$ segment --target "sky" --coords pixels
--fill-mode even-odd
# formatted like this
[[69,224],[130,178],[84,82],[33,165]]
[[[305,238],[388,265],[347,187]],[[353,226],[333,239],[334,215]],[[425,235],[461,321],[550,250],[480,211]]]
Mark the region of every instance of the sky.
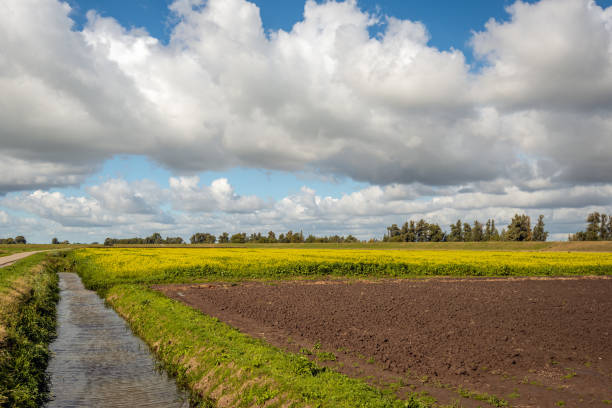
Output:
[[349,0],[345,1],[199,0],[4,0],[0,5],[0,159],[0,237],[23,235],[31,242],[48,243],[53,237],[74,242],[101,242],[106,237],[146,236],[154,232],[188,239],[194,232],[257,232],[299,230],[317,235],[352,234],[362,239],[381,238],[387,225],[423,218],[447,229],[452,222],[494,219],[501,228],[517,213],[543,214],[551,239],[560,240],[583,228],[588,212],[612,212],[612,0],[477,0],[466,2],[447,0]]

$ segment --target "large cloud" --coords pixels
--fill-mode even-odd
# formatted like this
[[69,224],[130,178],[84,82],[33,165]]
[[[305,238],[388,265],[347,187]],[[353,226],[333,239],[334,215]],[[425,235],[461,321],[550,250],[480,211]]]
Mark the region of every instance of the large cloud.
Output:
[[1,211],[0,209],[0,225],[3,225],[8,224],[9,218],[8,214],[4,211]]
[[[121,197],[115,197],[119,201],[115,204],[99,193],[100,187],[93,187],[90,191],[95,195],[91,197],[83,196],[68,196],[59,192],[49,192],[38,190],[31,193],[24,193],[6,198],[1,201],[2,205],[16,210],[28,212],[47,220],[53,221],[65,227],[71,227],[90,228],[135,226],[149,224],[163,227],[174,223],[173,218],[158,207],[153,208],[142,200],[140,193],[128,193]],[[102,187],[112,187],[115,183],[111,182]]]
[[265,206],[264,201],[256,196],[241,196],[237,195],[227,179],[223,178],[215,180],[209,186],[199,187],[199,179],[196,175],[195,177],[189,177],[171,178],[169,181],[170,189],[166,193],[173,205],[174,209],[190,212],[215,212],[238,213],[247,213],[257,211]]
[[485,65],[480,72],[471,72],[461,51],[440,51],[428,45],[428,30],[419,22],[386,18],[386,28],[379,37],[369,37],[368,30],[376,18],[361,11],[355,1],[318,3],[306,1],[303,20],[290,31],[264,33],[258,7],[244,0],[175,1],[170,7],[179,19],[166,46],[140,29],[126,29],[113,20],[90,12],[84,31],[74,31],[69,6],[56,0],[5,0],[0,5],[0,117],[1,155],[17,162],[32,162],[31,168],[16,165],[10,177],[0,179],[0,192],[79,183],[86,172],[116,153],[143,154],[176,171],[198,171],[236,166],[289,170],[306,170],[345,176],[375,184],[419,182],[428,185],[451,185],[507,179],[518,185],[546,178],[555,183],[609,182],[612,166],[607,154],[612,146],[612,52],[612,9],[602,9],[591,0],[543,0],[535,4],[516,3],[509,8],[510,22],[489,22],[484,31],[474,35],[472,45]]

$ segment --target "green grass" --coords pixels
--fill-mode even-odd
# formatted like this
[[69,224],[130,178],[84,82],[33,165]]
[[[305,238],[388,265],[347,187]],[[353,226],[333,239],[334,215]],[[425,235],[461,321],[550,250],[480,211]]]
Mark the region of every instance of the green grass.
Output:
[[496,407],[507,407],[509,403],[505,400],[496,396],[485,393],[480,393],[476,392],[460,387],[456,390],[458,394],[465,398],[487,402],[489,404]]
[[[46,401],[48,393],[48,383],[45,371],[50,356],[48,345],[55,336],[55,323],[56,303],[58,299],[58,277],[54,270],[55,262],[49,261],[47,268],[36,268],[45,258],[45,254],[37,254],[20,261],[9,267],[0,269],[0,289],[5,296],[19,294],[8,307],[0,311],[6,331],[0,343],[0,406],[15,407],[39,407]],[[20,279],[20,288],[23,292],[11,291],[11,286]]]
[[344,375],[318,365],[302,355],[284,352],[261,341],[245,335],[218,320],[146,288],[134,285],[122,285],[111,288],[107,295],[107,300],[130,324],[134,332],[147,342],[169,372],[177,377],[178,381],[200,395],[205,404],[213,405],[215,401],[223,400],[226,406],[258,406],[267,402],[269,406],[318,407],[406,407],[415,408],[427,406],[414,398],[408,401],[400,401],[391,393],[376,389],[359,380],[350,378]]
[[10,266],[4,268],[0,268],[0,293],[9,289],[12,283],[17,277],[30,275],[30,269],[43,261],[46,255],[42,254],[36,254],[21,260]]

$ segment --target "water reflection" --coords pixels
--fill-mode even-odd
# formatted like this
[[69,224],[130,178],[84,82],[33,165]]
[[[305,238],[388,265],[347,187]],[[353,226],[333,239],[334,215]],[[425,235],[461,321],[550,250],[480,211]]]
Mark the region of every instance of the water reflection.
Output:
[[46,406],[50,408],[61,407],[178,407],[185,408],[189,407],[188,396],[177,389],[175,382],[162,372],[156,371],[155,362],[144,343],[132,334],[126,323],[93,292],[85,289],[79,277],[71,273],[60,273],[61,299],[58,306],[58,337],[50,346],[54,356],[50,362],[48,370],[51,377],[51,389],[52,399]]

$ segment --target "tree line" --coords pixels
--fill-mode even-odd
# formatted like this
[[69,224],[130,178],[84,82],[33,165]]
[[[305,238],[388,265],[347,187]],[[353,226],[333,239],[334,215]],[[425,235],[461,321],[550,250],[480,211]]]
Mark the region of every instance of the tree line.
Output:
[[302,231],[298,233],[290,230],[286,233],[281,233],[277,236],[274,231],[270,231],[266,234],[258,233],[254,233],[248,234],[243,232],[234,234],[230,236],[226,231],[217,237],[209,233],[195,233],[190,239],[191,244],[213,244],[217,242],[222,244],[227,243],[234,243],[238,244],[249,243],[337,243],[343,243],[358,242],[358,239],[351,235],[346,236],[341,236],[337,235],[318,237],[311,234],[305,237]]
[[589,213],[586,220],[587,226],[585,231],[580,231],[574,234],[572,234],[568,237],[570,241],[596,241],[600,240],[607,241],[612,240],[612,215],[602,214],[598,212]]
[[[277,236],[275,232],[270,231],[266,234],[258,233],[253,233],[249,234],[241,232],[231,235],[225,232],[216,236],[214,234],[203,232],[196,233],[191,236],[189,242],[192,244],[234,244],[257,243],[263,244],[274,243],[345,243],[360,242],[357,238],[352,235],[344,236],[335,235],[318,237],[311,234],[305,237],[302,231],[298,233],[291,230],[285,233],[281,233]],[[164,239],[159,233],[155,233],[150,236],[145,238],[130,238],[124,239],[110,238],[106,238],[104,242],[105,246],[119,245],[124,244],[180,244],[187,243],[180,237],[168,237]]]
[[445,232],[438,224],[426,222],[423,218],[417,221],[411,220],[404,223],[401,228],[396,223],[389,226],[383,240],[385,242],[470,242],[493,241],[546,241],[548,234],[544,228],[544,216],[540,215],[535,226],[531,228],[531,218],[524,214],[515,214],[509,225],[500,232],[495,225],[495,219],[488,219],[484,224],[476,220],[471,224],[459,220],[454,224],[450,224],[450,232]]
[[0,244],[26,244],[27,242],[24,236],[23,236],[20,235],[13,238],[12,237],[1,239],[0,240]]
[[139,238],[139,237],[123,239],[110,238],[106,238],[104,242],[104,246],[111,246],[117,244],[141,244],[139,245],[148,244],[183,244],[184,242],[181,237],[170,237],[162,238],[161,234],[157,233],[153,233],[151,236],[144,238]]

